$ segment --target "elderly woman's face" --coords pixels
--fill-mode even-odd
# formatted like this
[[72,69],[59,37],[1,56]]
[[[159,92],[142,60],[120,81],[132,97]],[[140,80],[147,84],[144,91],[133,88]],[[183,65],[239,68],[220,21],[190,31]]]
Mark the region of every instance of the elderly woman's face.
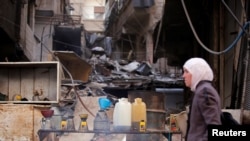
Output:
[[183,76],[185,84],[187,87],[191,88],[192,75],[188,70],[184,68],[184,71],[182,76]]

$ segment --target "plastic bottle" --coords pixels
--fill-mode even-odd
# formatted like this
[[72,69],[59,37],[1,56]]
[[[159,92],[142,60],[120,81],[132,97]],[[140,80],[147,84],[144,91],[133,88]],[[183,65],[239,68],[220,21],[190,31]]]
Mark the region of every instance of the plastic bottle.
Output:
[[136,131],[144,131],[146,130],[147,120],[146,109],[146,105],[142,100],[141,98],[135,98],[134,102],[132,104],[132,120],[131,118],[132,122],[132,129]]
[[106,112],[104,111],[106,110],[99,110],[96,115],[95,119],[94,120],[94,130],[99,131],[109,131],[110,129],[110,121]]
[[117,100],[119,101],[115,104],[115,106],[113,116],[113,123],[114,127],[113,127],[115,131],[130,131],[131,129],[131,104],[128,100],[127,98],[121,98]]

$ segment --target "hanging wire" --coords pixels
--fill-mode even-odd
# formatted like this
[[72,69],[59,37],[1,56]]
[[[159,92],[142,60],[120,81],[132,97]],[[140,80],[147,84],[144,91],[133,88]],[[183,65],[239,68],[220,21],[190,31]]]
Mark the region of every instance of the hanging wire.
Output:
[[[181,0],[183,8],[190,26],[195,37],[198,42],[204,49],[210,53],[217,55],[220,55],[227,52],[228,51],[233,48],[238,41],[241,37],[243,35],[244,31],[242,30],[238,35],[231,45],[224,50],[219,52],[215,51],[212,50],[205,46],[200,40],[192,24],[192,22],[189,15],[186,7],[185,4],[184,0]],[[243,27],[243,29],[249,28],[248,27],[250,22],[246,22],[246,23]]]
[[[88,109],[88,108],[83,102],[80,97],[80,96],[76,90],[75,85],[73,88],[73,89],[80,101],[83,107],[94,117],[96,116]],[[73,78],[71,74],[65,66],[61,63],[62,68],[63,68],[70,78],[72,84],[73,86],[75,84]],[[58,61],[60,62],[60,61],[47,46],[42,42],[41,41],[42,46]],[[21,26],[12,21],[2,16],[0,16],[0,19],[2,19],[9,23],[14,25],[15,26],[19,27]],[[49,34],[41,37],[41,38],[46,37],[51,35],[51,33]],[[45,26],[47,26],[46,24]],[[71,46],[73,46],[72,44]],[[76,47],[75,45],[74,47]],[[27,51],[29,51],[28,49]]]
[[[88,109],[88,108],[83,102],[78,92],[77,91],[75,86],[73,85],[75,84],[73,78],[71,74],[65,66],[61,63],[62,68],[64,69],[70,78],[71,82],[73,86],[74,94],[75,92],[80,102],[85,109],[94,117],[96,116]],[[54,58],[60,62],[60,61],[54,54],[45,44],[41,42],[45,48]]]
[[49,32],[48,36],[50,37],[52,34],[52,25],[55,20],[52,16],[51,18],[48,19],[50,20],[49,24],[45,24],[43,27],[41,35],[41,41],[40,56],[40,61],[42,61],[43,47],[43,43],[42,45],[45,35],[44,37],[44,32],[47,26],[49,26]]
[[[70,46],[72,48],[78,48],[82,46],[73,45],[68,43],[67,43],[57,40],[52,40],[55,42],[63,45]],[[129,53],[129,51],[114,51],[116,52],[111,52],[114,53]],[[126,41],[131,42],[131,44],[136,43],[131,40],[129,40],[125,38],[120,38]],[[146,53],[142,51],[140,52],[136,51],[139,53]]]
[[[61,63],[62,68],[63,68],[70,78],[71,82],[71,83],[73,87],[74,92],[78,98],[82,106],[94,117],[96,116],[88,109],[88,108],[84,103],[81,98],[79,94],[76,89],[75,85],[73,84],[75,84],[72,76],[68,69]],[[53,57],[54,58],[58,61],[60,62],[59,58],[56,56],[55,55],[42,41],[41,43],[42,45]],[[77,48],[79,48],[79,46],[77,46],[73,45],[58,41],[58,42],[62,44],[66,44],[65,45]],[[50,38],[51,33],[46,35],[43,37],[49,36]],[[57,40],[55,40],[56,41],[57,43]]]
[[82,46],[79,46],[71,44],[57,40],[53,40],[54,42],[64,45],[69,46],[73,48],[78,48]]

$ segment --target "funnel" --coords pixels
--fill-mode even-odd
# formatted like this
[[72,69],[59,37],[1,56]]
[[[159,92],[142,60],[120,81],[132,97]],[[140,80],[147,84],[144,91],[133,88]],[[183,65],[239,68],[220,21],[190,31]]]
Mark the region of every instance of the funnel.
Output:
[[81,114],[79,115],[81,120],[86,120],[88,118],[88,114]]
[[111,101],[107,98],[99,98],[99,105],[101,109],[101,110],[105,110],[109,108],[111,104]]
[[46,118],[49,118],[53,116],[54,112],[54,110],[41,110],[41,114]]

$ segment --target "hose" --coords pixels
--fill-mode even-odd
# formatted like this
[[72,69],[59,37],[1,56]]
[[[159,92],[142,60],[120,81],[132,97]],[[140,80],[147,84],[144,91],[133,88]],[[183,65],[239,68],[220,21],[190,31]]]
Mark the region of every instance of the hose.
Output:
[[[231,45],[224,50],[219,52],[215,51],[212,50],[207,47],[202,43],[197,34],[194,28],[191,20],[186,7],[185,4],[184,0],[181,0],[183,8],[189,24],[194,35],[197,41],[201,46],[202,47],[207,51],[210,53],[217,55],[221,55],[221,54],[225,53],[234,47],[243,34],[244,32],[243,30],[240,32],[236,38]],[[250,22],[248,21],[243,27],[243,29],[249,28],[248,27]]]

